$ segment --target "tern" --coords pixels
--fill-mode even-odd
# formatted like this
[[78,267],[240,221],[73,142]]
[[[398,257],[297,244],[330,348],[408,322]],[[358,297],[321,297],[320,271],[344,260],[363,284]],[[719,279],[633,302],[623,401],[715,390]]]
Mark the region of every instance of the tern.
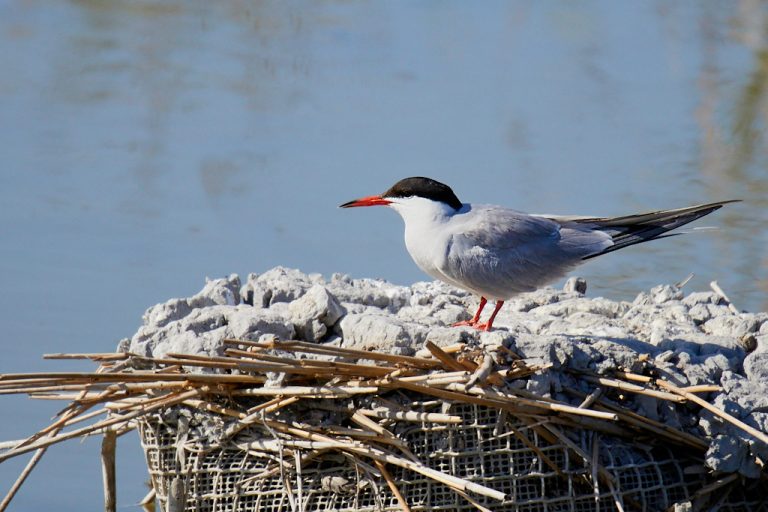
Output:
[[[411,177],[400,180],[382,194],[359,198],[342,204],[341,208],[376,206],[387,206],[395,210],[404,220],[406,249],[418,267],[432,277],[480,296],[479,307],[471,320],[453,324],[471,326],[481,330],[490,331],[497,314],[506,300],[520,293],[530,292],[561,278],[578,265],[592,258],[639,243],[676,235],[668,232],[715,211],[734,199],[676,209],[657,211],[618,217],[558,216],[529,214],[499,206],[462,203],[450,187],[433,179],[422,177]],[[494,310],[487,322],[480,322],[481,313],[489,298],[496,302]]]

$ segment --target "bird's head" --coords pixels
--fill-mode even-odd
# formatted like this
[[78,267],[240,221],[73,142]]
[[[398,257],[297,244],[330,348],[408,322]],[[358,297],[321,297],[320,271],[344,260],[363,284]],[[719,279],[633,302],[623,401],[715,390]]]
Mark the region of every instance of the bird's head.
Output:
[[370,206],[390,206],[405,218],[410,212],[430,210],[452,213],[461,209],[463,205],[450,187],[433,179],[422,177],[411,177],[400,180],[382,194],[359,198],[340,205],[343,208]]

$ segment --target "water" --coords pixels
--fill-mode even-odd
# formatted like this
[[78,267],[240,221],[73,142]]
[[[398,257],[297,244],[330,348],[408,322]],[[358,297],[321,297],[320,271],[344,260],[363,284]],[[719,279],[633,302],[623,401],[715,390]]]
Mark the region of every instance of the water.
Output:
[[[641,289],[697,274],[688,289],[704,289],[716,278],[740,309],[768,310],[766,131],[768,63],[765,4],[754,0],[734,2],[419,2],[249,2],[80,0],[67,2],[0,0],[0,228],[3,346],[0,372],[90,369],[88,364],[40,361],[41,353],[111,351],[117,340],[134,332],[147,305],[198,291],[205,277],[262,271],[279,264],[307,271],[381,277],[404,285],[423,278],[404,250],[400,220],[385,209],[339,210],[336,205],[359,196],[382,192],[402,176],[425,175],[450,183],[462,200],[502,204],[533,212],[612,215],[732,198],[744,199],[699,223],[721,229],[632,248],[592,262],[577,272],[589,280],[589,294],[631,300]],[[97,440],[52,448],[18,496],[11,510],[95,510],[102,506]],[[0,440],[21,438],[44,424],[64,404],[4,398]],[[135,434],[119,442],[119,503],[128,509],[146,494],[146,474]],[[9,487],[25,461],[0,464],[0,482]]]

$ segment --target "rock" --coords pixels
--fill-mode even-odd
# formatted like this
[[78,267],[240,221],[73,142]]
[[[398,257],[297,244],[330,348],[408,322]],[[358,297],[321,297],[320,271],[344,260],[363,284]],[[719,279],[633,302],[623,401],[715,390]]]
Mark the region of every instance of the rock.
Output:
[[721,354],[704,357],[691,357],[689,353],[683,352],[678,354],[677,368],[682,371],[691,385],[718,383],[723,371],[734,369],[728,358]]
[[[456,296],[443,293],[434,293],[428,294],[421,292],[414,292],[411,296],[410,304],[400,308],[397,312],[397,316],[405,321],[438,326],[451,325],[462,320],[467,320],[471,318],[467,305],[464,299]],[[427,296],[431,298],[427,301],[421,300]]]
[[587,288],[587,282],[585,278],[579,277],[573,277],[569,278],[565,283],[563,287],[563,291],[568,292],[575,292],[582,295],[586,294]]
[[743,314],[739,315],[717,316],[707,321],[703,326],[704,332],[714,335],[721,336],[728,336],[738,338],[746,334],[756,332],[759,326],[757,319],[752,315]]
[[122,338],[118,343],[116,350],[116,352],[121,353],[126,353],[130,351],[131,338]]
[[323,283],[322,276],[316,274],[312,275],[305,274],[298,270],[278,266],[262,274],[249,274],[249,278],[246,284],[240,291],[241,296],[251,297],[253,305],[257,307],[267,307],[280,302],[290,302],[299,298],[313,285]]
[[247,306],[242,306],[229,317],[229,336],[234,339],[239,339],[259,341],[267,337],[285,341],[295,339],[295,331],[291,319],[275,310],[271,309],[257,309]]
[[242,303],[261,308],[269,306],[269,300],[271,296],[271,292],[269,292],[264,288],[257,284],[258,274],[250,273],[246,282],[240,289],[240,295]]
[[[488,332],[479,332],[479,340],[480,345],[490,350],[491,349],[502,346],[508,348],[514,344],[515,340],[515,336],[510,333],[502,331],[492,331]],[[477,337],[477,331],[474,333],[469,332]]]
[[207,280],[204,288],[196,295],[188,299],[188,303],[191,308],[202,308],[207,306],[220,305],[226,305],[233,306],[239,303],[240,278],[235,274],[231,274],[229,277],[220,279],[211,280]]
[[316,284],[311,287],[299,298],[293,301],[289,305],[290,316],[298,335],[304,340],[314,342],[319,341],[338,320],[344,314],[344,310],[334,296],[322,285]]
[[[190,330],[179,333],[166,343],[159,344],[155,349],[152,356],[161,358],[166,357],[166,354],[172,353],[213,356],[219,356],[223,355],[223,341],[227,336],[226,327],[219,327],[212,330],[196,333]],[[213,370],[205,368],[196,369],[201,373],[212,373]]]
[[721,297],[717,294],[708,290],[707,292],[693,292],[682,299],[683,304],[689,307],[693,307],[696,305],[701,305],[712,304],[716,305],[721,303],[722,301]]
[[620,303],[612,301],[600,297],[595,299],[577,298],[567,299],[550,304],[541,306],[535,309],[536,314],[560,317],[570,317],[577,313],[589,313],[609,318],[615,318],[623,315],[631,307],[626,303]]
[[557,319],[547,326],[547,332],[552,333],[565,334],[573,336],[588,336],[596,338],[624,338],[629,337],[629,333],[621,322],[617,322],[600,315],[586,312],[578,312],[569,316],[565,319]]
[[415,326],[407,324],[395,318],[378,315],[347,314],[338,324],[340,334],[344,340],[344,347],[362,350],[377,350],[407,355],[412,355],[415,351],[415,346],[420,345],[426,335],[423,329],[421,331]]
[[743,363],[745,376],[752,382],[764,384],[768,382],[768,350],[762,348],[751,353],[745,358]]
[[705,462],[708,467],[715,471],[723,473],[733,473],[738,471],[742,466],[748,453],[748,448],[737,439],[731,436],[721,435],[717,435],[711,442],[706,454]]
[[158,304],[147,309],[143,316],[144,326],[162,327],[173,321],[179,320],[189,314],[192,309],[187,299],[171,299],[163,303]]
[[683,292],[676,285],[659,285],[652,288],[649,293],[650,298],[653,303],[658,304],[667,303],[665,302],[681,300],[683,297]]
[[[586,353],[589,361],[598,373],[609,373],[613,371],[617,368],[624,368],[631,371],[640,371],[642,367],[641,356],[648,354],[654,354],[656,351],[655,347],[639,341],[616,339],[599,339],[591,343],[590,348],[590,352]],[[583,367],[588,368],[589,363]]]
[[758,339],[754,334],[750,333],[744,335],[739,338],[739,342],[742,347],[746,353],[750,353],[758,348]]
[[709,320],[714,316],[713,314],[712,305],[705,303],[697,303],[690,307],[688,314],[692,321],[697,325],[703,324]]
[[[413,284],[410,288],[410,295],[409,302],[411,306],[420,305],[427,305],[433,303],[436,298],[440,297],[444,299],[449,298],[455,299],[455,303],[466,305],[465,300],[473,296],[465,291],[439,281],[433,281],[431,282],[418,282]],[[472,298],[473,301],[480,300]]]
[[352,302],[368,306],[373,306],[395,312],[400,308],[410,302],[411,294],[410,290],[405,287],[393,285],[382,280],[366,279],[353,280],[351,284],[343,280],[331,281],[328,285],[328,291],[336,297],[339,302]]
[[[429,341],[440,347],[444,347],[460,343],[476,343],[478,335],[476,329],[468,328],[440,327],[436,327],[429,330],[424,338],[424,342]],[[419,348],[415,355],[422,357],[431,357],[431,352],[425,348]]]

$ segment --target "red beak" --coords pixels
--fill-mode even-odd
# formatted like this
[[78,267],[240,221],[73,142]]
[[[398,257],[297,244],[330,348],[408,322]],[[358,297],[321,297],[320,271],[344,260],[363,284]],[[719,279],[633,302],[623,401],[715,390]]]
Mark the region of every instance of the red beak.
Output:
[[380,196],[377,195],[365,197],[350,201],[339,206],[342,208],[356,207],[373,206],[381,205],[384,206],[391,204],[392,202]]

